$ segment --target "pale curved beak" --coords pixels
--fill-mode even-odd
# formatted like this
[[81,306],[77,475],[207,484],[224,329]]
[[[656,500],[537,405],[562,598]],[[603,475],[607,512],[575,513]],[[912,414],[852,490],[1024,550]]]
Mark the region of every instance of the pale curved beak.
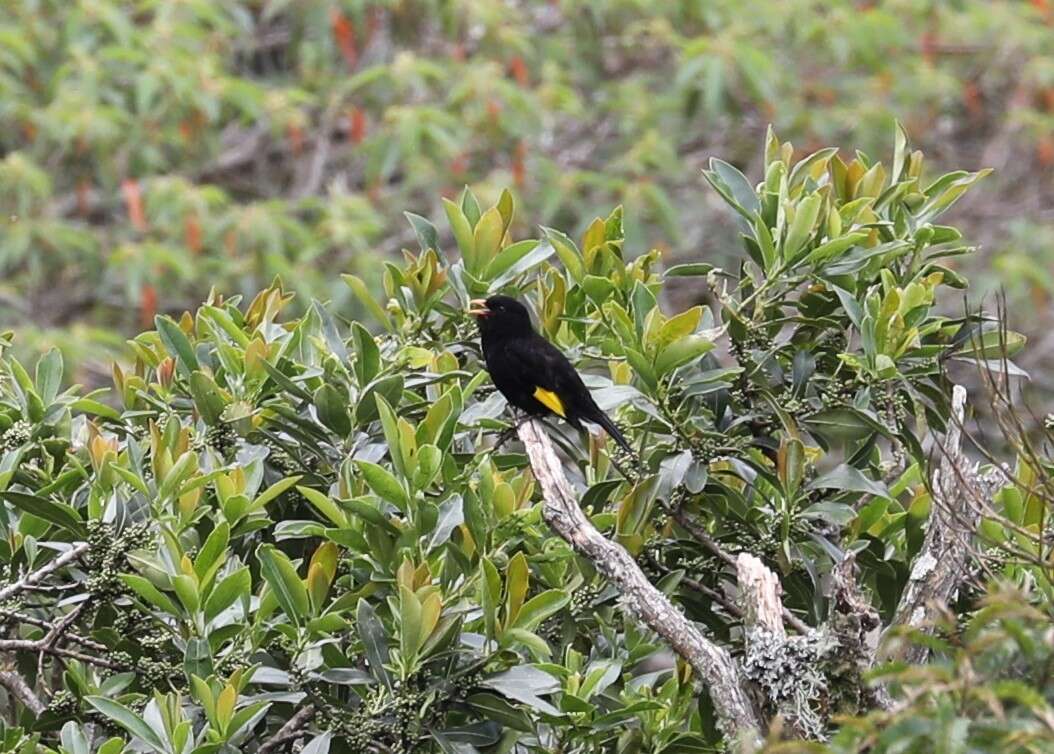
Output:
[[468,313],[473,316],[480,317],[485,317],[491,314],[485,299],[472,299],[469,303]]

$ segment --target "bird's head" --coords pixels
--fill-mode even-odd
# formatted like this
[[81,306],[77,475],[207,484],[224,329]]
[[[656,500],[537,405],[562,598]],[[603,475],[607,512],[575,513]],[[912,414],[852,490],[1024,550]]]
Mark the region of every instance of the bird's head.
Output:
[[528,335],[533,332],[530,315],[526,307],[515,299],[501,294],[484,299],[475,299],[470,302],[469,313],[476,317],[481,331],[484,335],[494,334],[509,337]]

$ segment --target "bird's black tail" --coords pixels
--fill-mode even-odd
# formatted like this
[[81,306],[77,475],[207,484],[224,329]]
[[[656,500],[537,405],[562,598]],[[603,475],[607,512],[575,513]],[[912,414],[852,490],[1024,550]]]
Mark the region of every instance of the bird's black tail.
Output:
[[616,425],[603,411],[596,407],[593,413],[588,419],[601,426],[614,441],[624,450],[631,455],[635,455],[634,451],[630,445]]

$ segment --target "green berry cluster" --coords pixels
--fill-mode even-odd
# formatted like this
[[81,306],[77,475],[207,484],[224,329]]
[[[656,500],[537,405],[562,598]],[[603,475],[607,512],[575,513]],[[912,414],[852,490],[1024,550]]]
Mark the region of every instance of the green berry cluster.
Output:
[[822,403],[825,407],[831,407],[844,406],[851,403],[856,392],[856,388],[852,380],[837,380],[831,379],[820,392],[819,396]]
[[270,450],[267,459],[268,464],[284,476],[293,475],[301,471],[300,466],[284,448],[281,444],[267,437],[263,444]]
[[68,689],[62,688],[55,692],[49,701],[47,707],[47,712],[59,717],[66,717],[74,715],[78,711],[79,703],[77,697]]
[[239,435],[231,425],[226,423],[219,423],[209,428],[205,434],[204,440],[206,445],[214,450],[226,460],[231,460],[234,456],[241,439]]
[[14,614],[22,612],[23,608],[23,601],[17,596],[8,599],[0,603],[0,628],[9,623],[13,624],[18,621]]
[[330,704],[322,704],[323,716],[331,728],[339,731],[348,741],[352,751],[367,751],[379,744],[386,751],[407,753],[417,751],[418,744],[426,729],[441,724],[445,709],[449,704],[463,701],[483,678],[477,673],[465,675],[455,680],[443,703],[437,703],[427,688],[435,679],[433,672],[423,671],[403,682],[395,681],[390,691],[384,687],[374,688],[356,709],[349,711]]
[[168,686],[172,679],[182,678],[183,670],[179,665],[163,659],[155,659],[148,657],[140,657],[135,667],[137,673],[145,686],[154,689]]
[[108,659],[113,663],[125,667],[133,667],[135,663],[134,659],[128,652],[122,651],[116,651],[109,654]]
[[21,447],[30,441],[32,432],[32,426],[29,422],[20,419],[12,424],[0,437],[0,447],[5,451],[9,451],[17,449]]
[[149,431],[147,426],[140,424],[129,424],[125,426],[126,433],[131,437],[137,440],[143,440],[148,436]]
[[216,670],[220,675],[228,676],[237,670],[248,666],[250,657],[252,653],[249,647],[243,645],[230,650],[216,662]]
[[722,532],[721,539],[731,554],[747,552],[763,557],[775,554],[779,548],[780,542],[778,533],[781,529],[775,525],[764,525],[752,524],[736,518],[729,518],[722,522],[721,528]]
[[663,555],[661,549],[661,543],[657,540],[653,540],[644,546],[637,558],[637,562],[644,575],[653,583],[661,579],[667,571],[663,563]]
[[109,602],[126,593],[127,589],[119,577],[121,572],[127,565],[126,555],[129,551],[150,546],[153,541],[154,535],[148,522],[142,522],[124,527],[118,535],[113,526],[94,519],[88,525],[88,542],[90,546],[86,588],[100,604]]
[[796,416],[810,411],[811,407],[803,400],[795,396],[791,390],[785,390],[777,399],[780,406],[788,413]]
[[882,416],[886,418],[887,427],[894,431],[905,422],[909,414],[909,398],[900,391],[884,391],[876,394],[873,398],[876,407]]
[[563,635],[564,621],[564,616],[559,613],[546,619],[538,628],[536,632],[545,642],[551,645],[557,645],[561,643]]
[[576,590],[572,596],[569,607],[569,611],[572,616],[576,618],[581,616],[594,607],[594,603],[601,591],[599,588],[583,586]]

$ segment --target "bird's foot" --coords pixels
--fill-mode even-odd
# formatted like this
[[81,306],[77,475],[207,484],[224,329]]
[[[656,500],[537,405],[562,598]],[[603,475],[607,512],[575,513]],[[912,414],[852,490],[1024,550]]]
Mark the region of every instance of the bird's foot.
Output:
[[497,443],[494,448],[494,452],[498,450],[514,436],[518,433],[519,428],[534,417],[528,414],[521,414],[517,411],[513,417],[513,425],[506,429],[499,434]]

